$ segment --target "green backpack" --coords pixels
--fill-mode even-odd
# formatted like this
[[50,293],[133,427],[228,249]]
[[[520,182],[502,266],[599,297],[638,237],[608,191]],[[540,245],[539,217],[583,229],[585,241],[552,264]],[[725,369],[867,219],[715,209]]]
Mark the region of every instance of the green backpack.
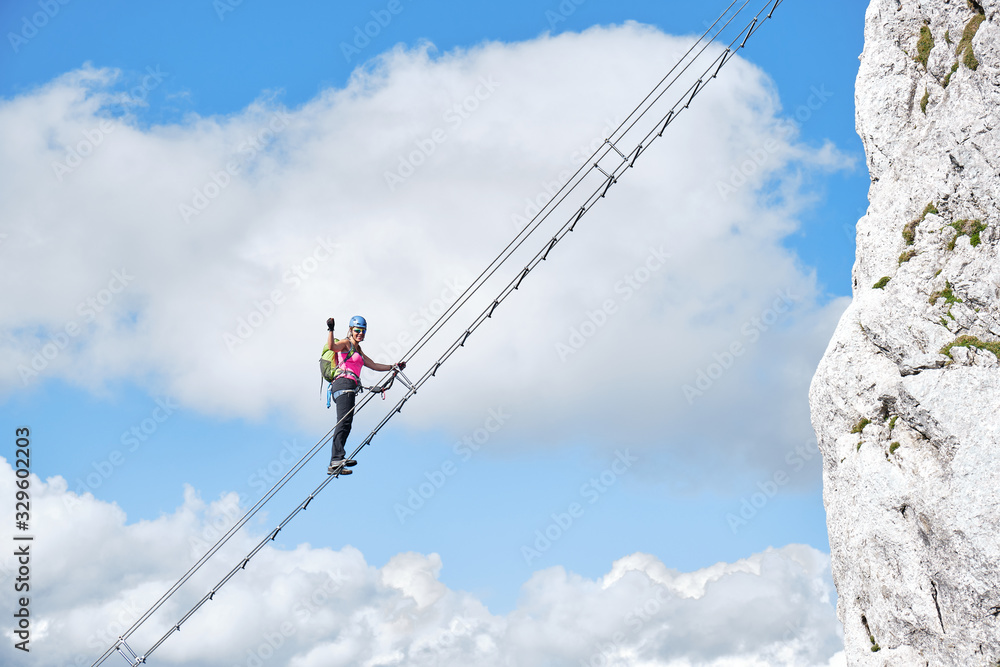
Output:
[[[322,381],[333,382],[337,374],[337,370],[336,353],[329,349],[328,345],[324,345],[322,354],[319,360],[321,375],[321,392],[322,392]],[[335,344],[338,339],[334,338]]]

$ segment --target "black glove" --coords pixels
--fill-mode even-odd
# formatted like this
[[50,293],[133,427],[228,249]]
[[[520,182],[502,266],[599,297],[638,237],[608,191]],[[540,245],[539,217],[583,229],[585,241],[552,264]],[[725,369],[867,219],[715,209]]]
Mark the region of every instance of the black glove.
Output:
[[401,361],[396,364],[396,365],[399,370],[403,370],[406,366],[406,362],[405,361]]
[[335,323],[334,318],[329,318],[326,323],[327,323],[328,331],[333,332],[335,327]]

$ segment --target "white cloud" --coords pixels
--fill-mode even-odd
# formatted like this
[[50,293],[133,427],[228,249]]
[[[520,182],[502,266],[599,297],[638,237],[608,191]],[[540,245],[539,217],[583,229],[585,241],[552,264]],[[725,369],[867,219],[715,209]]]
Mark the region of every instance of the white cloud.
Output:
[[[342,330],[353,313],[369,317],[369,355],[388,358],[393,340],[421,333],[424,316],[454,281],[470,281],[515,232],[511,219],[578,161],[592,139],[601,140],[690,43],[633,23],[511,44],[492,43],[432,58],[430,47],[393,51],[356,73],[344,90],[327,90],[302,108],[285,110],[266,98],[235,114],[148,128],[101,113],[113,100],[113,72],[87,69],[65,75],[43,88],[0,103],[0,191],[5,229],[0,276],[11,288],[0,320],[3,390],[21,391],[19,368],[39,368],[28,384],[56,376],[93,390],[115,379],[132,380],[204,413],[253,417],[284,410],[310,425],[327,424],[328,414],[316,396],[316,365],[327,316],[335,315]],[[726,470],[778,466],[789,448],[811,438],[805,399],[808,381],[845,304],[825,303],[812,275],[781,243],[812,196],[799,185],[801,170],[844,168],[846,159],[830,144],[816,150],[798,143],[782,119],[776,90],[764,72],[736,58],[514,295],[401,414],[411,426],[449,428],[459,416],[502,404],[518,417],[503,434],[512,441],[575,441],[657,448],[696,467],[713,467],[721,484]],[[450,341],[440,340],[414,360],[410,376],[419,376]],[[401,184],[385,175],[400,169],[400,162],[420,163]],[[472,314],[461,314],[447,332],[454,337]],[[729,362],[730,347],[739,343],[743,352]]]
[[[437,554],[401,553],[379,569],[368,564],[362,554],[349,546],[337,551],[302,544],[288,550],[266,547],[156,651],[149,664],[207,667],[240,665],[305,667],[343,665],[637,665],[836,665],[842,641],[833,605],[828,556],[807,546],[791,545],[690,573],[673,571],[651,556],[637,553],[618,560],[602,579],[590,580],[556,567],[537,572],[523,586],[517,608],[508,615],[494,615],[471,594],[449,589],[437,577],[443,563]],[[44,482],[32,476],[31,656],[36,667],[91,664],[116,637],[157,600],[197,557],[192,546],[213,532],[231,497],[207,505],[190,489],[181,508],[155,520],[129,524],[117,506],[67,491],[65,481],[57,477]],[[129,640],[130,647],[143,653],[263,537],[242,533]],[[1,557],[3,609],[11,610],[11,555]],[[14,472],[5,460],[0,467],[0,495],[13,496]],[[9,641],[0,645],[0,660],[13,665],[20,656]],[[10,525],[4,523],[0,539],[11,545]],[[10,615],[0,624],[6,637],[11,637]]]

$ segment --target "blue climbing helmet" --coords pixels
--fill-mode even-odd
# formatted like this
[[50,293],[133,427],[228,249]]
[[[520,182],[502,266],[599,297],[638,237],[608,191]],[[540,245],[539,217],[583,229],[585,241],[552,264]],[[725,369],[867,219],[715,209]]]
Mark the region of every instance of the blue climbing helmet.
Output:
[[353,316],[349,323],[349,328],[352,329],[356,328],[367,329],[367,324],[365,318],[361,316]]

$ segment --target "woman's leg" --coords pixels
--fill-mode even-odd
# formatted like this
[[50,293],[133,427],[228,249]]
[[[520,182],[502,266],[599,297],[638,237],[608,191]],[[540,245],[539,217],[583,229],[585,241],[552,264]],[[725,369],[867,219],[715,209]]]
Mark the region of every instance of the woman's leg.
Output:
[[[332,440],[332,461],[345,459],[345,445],[352,427],[356,395],[353,391],[345,391],[335,399],[338,423],[335,429]],[[345,378],[338,378],[333,384],[334,393],[355,388],[355,382]]]

